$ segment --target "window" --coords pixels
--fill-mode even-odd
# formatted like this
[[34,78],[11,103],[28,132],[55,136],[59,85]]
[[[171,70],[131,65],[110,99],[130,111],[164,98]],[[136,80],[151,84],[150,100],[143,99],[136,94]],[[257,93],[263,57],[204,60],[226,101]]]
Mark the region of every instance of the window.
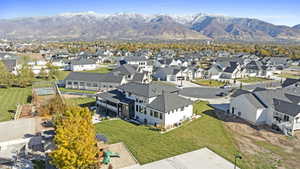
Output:
[[97,83],[93,83],[93,87],[98,87]]
[[70,81],[68,81],[68,85],[72,85],[72,82]]
[[154,117],[156,117],[157,119],[158,115],[158,112],[155,111],[154,113]]
[[80,86],[84,86],[84,82],[80,82]]
[[238,116],[241,116],[241,112],[238,112]]
[[130,92],[129,91],[128,96],[131,96],[133,94]]
[[160,119],[162,119],[162,113],[160,113]]
[[110,84],[109,88],[113,88],[112,84],[111,86]]
[[136,105],[136,112],[138,112],[138,105]]
[[87,83],[87,86],[90,87],[91,87],[91,83]]
[[284,116],[284,121],[289,121],[289,116],[285,115]]
[[150,116],[153,116],[153,112],[154,111],[150,110]]
[[300,123],[300,118],[298,116],[296,119],[296,123]]
[[74,82],[74,85],[78,85],[78,82]]
[[184,111],[184,107],[183,108],[182,106],[181,111]]

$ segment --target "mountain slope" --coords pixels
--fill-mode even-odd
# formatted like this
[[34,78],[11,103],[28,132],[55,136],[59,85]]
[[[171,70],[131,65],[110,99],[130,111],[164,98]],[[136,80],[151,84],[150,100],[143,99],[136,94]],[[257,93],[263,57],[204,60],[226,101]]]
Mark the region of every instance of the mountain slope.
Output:
[[122,39],[206,39],[229,40],[256,41],[268,41],[291,40],[300,40],[300,27],[299,25],[292,28],[287,26],[278,26],[256,19],[228,17],[199,14],[186,16],[164,15],[149,15],[149,16],[138,14],[123,14],[101,15],[91,12],[86,13],[71,13],[47,17],[35,17],[4,20],[0,20],[0,37],[12,39],[74,39],[85,39],[92,40],[105,38]]
[[293,26],[293,30],[294,29],[300,30],[300,24]]

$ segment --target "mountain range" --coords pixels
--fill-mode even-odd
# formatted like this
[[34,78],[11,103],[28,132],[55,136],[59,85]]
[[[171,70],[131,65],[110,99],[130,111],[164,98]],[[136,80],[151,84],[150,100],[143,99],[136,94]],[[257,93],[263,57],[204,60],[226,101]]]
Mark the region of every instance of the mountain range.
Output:
[[250,41],[300,41],[300,24],[293,27],[276,25],[257,19],[220,16],[199,13],[194,15],[169,15],[165,14],[155,15],[150,15],[123,13],[104,15],[91,12],[84,12],[82,13],[67,13],[53,16],[39,17],[32,17],[9,19],[0,19],[0,38],[15,39],[19,39],[24,40],[28,39],[47,40],[85,39],[89,40],[104,39],[158,39],[165,40],[176,39],[185,40],[189,39],[204,40],[227,40]]

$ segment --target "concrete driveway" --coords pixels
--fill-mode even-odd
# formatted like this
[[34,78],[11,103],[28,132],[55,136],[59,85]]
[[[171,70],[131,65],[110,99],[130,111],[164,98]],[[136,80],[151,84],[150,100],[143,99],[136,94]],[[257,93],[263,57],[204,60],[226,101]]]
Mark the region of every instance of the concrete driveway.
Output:
[[[124,168],[122,169],[232,169],[234,168],[234,164],[233,164],[210,150],[208,148],[204,148],[202,149],[183,154],[169,158],[158,161],[143,165],[135,165],[130,167]],[[240,169],[237,166],[236,169]]]
[[197,87],[190,87],[188,88],[184,88],[181,90],[180,90],[179,94],[183,96],[196,98],[203,99],[209,99],[220,98],[222,97],[216,95],[222,92],[225,93],[229,93],[230,89],[213,88]]

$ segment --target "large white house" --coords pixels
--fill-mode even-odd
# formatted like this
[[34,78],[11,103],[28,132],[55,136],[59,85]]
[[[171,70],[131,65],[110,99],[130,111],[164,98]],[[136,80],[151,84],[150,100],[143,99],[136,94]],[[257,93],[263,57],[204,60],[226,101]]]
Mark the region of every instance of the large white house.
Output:
[[254,125],[261,125],[265,124],[279,129],[285,133],[292,135],[295,130],[300,130],[300,87],[291,87],[289,88],[276,89],[268,90],[259,90],[251,92],[247,91],[237,91],[241,94],[236,95],[231,99],[229,112],[234,115],[239,117],[249,122]]
[[111,91],[103,93],[97,95],[97,100],[98,112],[110,112],[115,115],[123,118],[139,120],[141,123],[148,124],[158,126],[165,128],[170,128],[180,124],[184,121],[192,118],[193,114],[193,102],[189,100],[178,95],[178,90],[176,87],[164,85],[153,83],[148,84],[136,83],[132,82],[121,86],[116,90]]
[[71,60],[70,64],[69,65],[69,70],[74,71],[80,71],[93,70],[97,69],[97,65],[95,60],[87,59],[81,59],[77,60]]

